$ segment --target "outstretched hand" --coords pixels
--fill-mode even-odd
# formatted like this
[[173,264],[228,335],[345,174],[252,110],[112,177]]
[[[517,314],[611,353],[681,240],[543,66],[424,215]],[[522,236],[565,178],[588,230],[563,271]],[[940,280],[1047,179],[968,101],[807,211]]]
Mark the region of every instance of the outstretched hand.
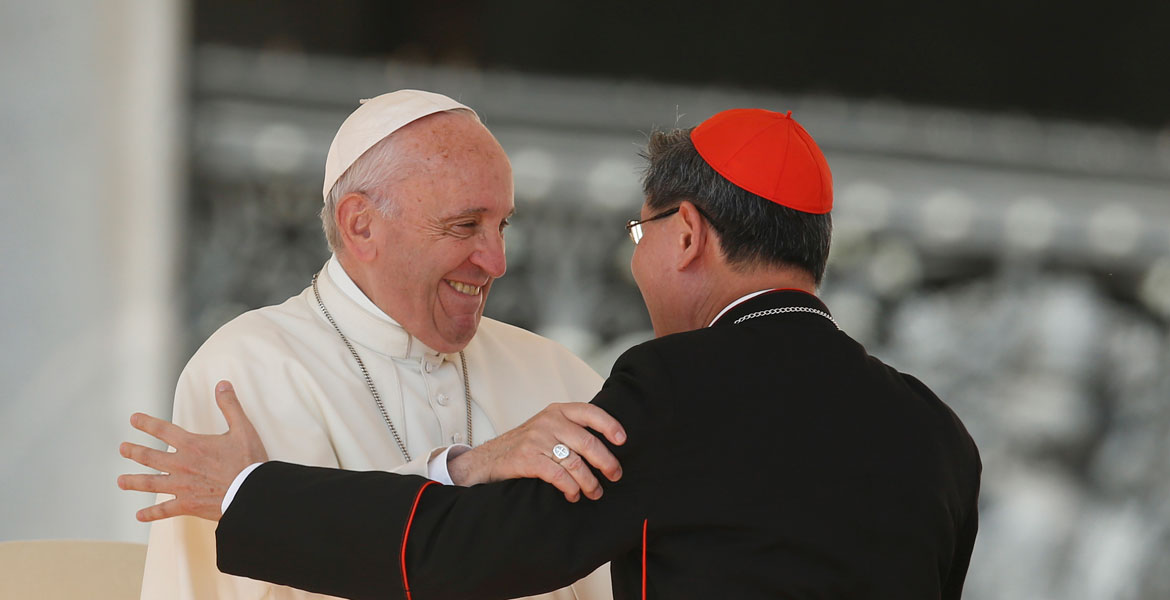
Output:
[[[617,446],[625,443],[626,434],[620,423],[600,407],[586,403],[553,403],[521,425],[479,446],[449,460],[448,467],[453,483],[464,486],[516,478],[537,478],[553,485],[571,502],[579,501],[581,494],[594,501],[602,496],[601,483],[589,467],[596,467],[609,481],[618,481],[622,473],[620,463],[599,437],[585,428],[593,429]],[[556,457],[552,449],[560,443],[570,449],[566,457]]]
[[172,494],[175,498],[138,511],[137,520],[145,522],[185,515],[216,521],[222,516],[221,507],[226,492],[238,474],[249,465],[268,460],[264,447],[255,429],[246,416],[229,381],[220,381],[216,387],[216,401],[228,424],[228,432],[217,435],[193,434],[169,422],[138,412],[130,416],[132,426],[170,445],[175,452],[162,451],[128,442],[121,443],[120,454],[146,467],[158,470],[161,474],[126,474],[118,477],[117,484],[124,490]]

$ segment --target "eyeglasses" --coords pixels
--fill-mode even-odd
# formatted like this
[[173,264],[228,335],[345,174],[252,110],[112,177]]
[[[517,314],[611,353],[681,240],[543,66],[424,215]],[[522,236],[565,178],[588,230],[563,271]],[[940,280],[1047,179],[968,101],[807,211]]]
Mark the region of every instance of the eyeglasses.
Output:
[[626,227],[628,233],[635,246],[639,243],[643,236],[642,225],[646,223],[673,215],[679,211],[679,206],[673,208],[648,218],[639,220],[631,220],[627,222]]
[[[667,217],[677,213],[680,209],[680,205],[660,213],[654,216],[639,220],[631,220],[627,222],[626,227],[628,233],[635,246],[639,243],[643,236],[642,225],[649,222]],[[705,212],[697,206],[692,206],[717,232],[720,228],[713,219]]]

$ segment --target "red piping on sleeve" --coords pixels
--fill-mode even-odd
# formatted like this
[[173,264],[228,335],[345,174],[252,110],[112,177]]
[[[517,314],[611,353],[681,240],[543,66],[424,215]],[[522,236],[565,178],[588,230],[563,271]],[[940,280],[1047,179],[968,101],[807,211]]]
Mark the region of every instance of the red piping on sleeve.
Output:
[[647,542],[647,531],[648,519],[645,519],[643,525],[642,561],[642,600],[646,600],[647,594],[647,576],[646,572]]
[[407,578],[407,572],[405,558],[406,546],[414,516],[423,492],[429,485],[438,484],[434,481],[428,481],[418,491],[409,515],[404,532],[401,546],[400,557],[401,570],[404,590],[406,600],[411,600],[411,594]]

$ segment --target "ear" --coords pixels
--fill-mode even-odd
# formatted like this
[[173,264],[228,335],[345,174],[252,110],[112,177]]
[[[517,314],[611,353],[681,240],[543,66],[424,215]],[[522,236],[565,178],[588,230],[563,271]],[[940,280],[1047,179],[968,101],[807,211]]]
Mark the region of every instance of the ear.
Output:
[[377,251],[374,234],[376,209],[372,199],[361,193],[354,192],[346,195],[339,200],[336,209],[335,217],[346,253],[358,261],[367,262],[376,257]]
[[681,228],[677,233],[677,237],[680,253],[676,262],[676,270],[682,271],[694,265],[711,247],[710,226],[696,208],[690,201],[683,201],[680,205],[679,212]]

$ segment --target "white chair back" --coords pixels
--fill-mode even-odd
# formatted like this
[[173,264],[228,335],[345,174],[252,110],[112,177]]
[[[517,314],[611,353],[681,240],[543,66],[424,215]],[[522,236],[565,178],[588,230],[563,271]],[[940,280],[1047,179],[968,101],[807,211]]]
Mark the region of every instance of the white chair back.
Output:
[[104,600],[137,600],[140,595],[146,548],[145,544],[103,541],[59,540],[0,542],[0,598],[7,600],[72,600],[81,599]]

